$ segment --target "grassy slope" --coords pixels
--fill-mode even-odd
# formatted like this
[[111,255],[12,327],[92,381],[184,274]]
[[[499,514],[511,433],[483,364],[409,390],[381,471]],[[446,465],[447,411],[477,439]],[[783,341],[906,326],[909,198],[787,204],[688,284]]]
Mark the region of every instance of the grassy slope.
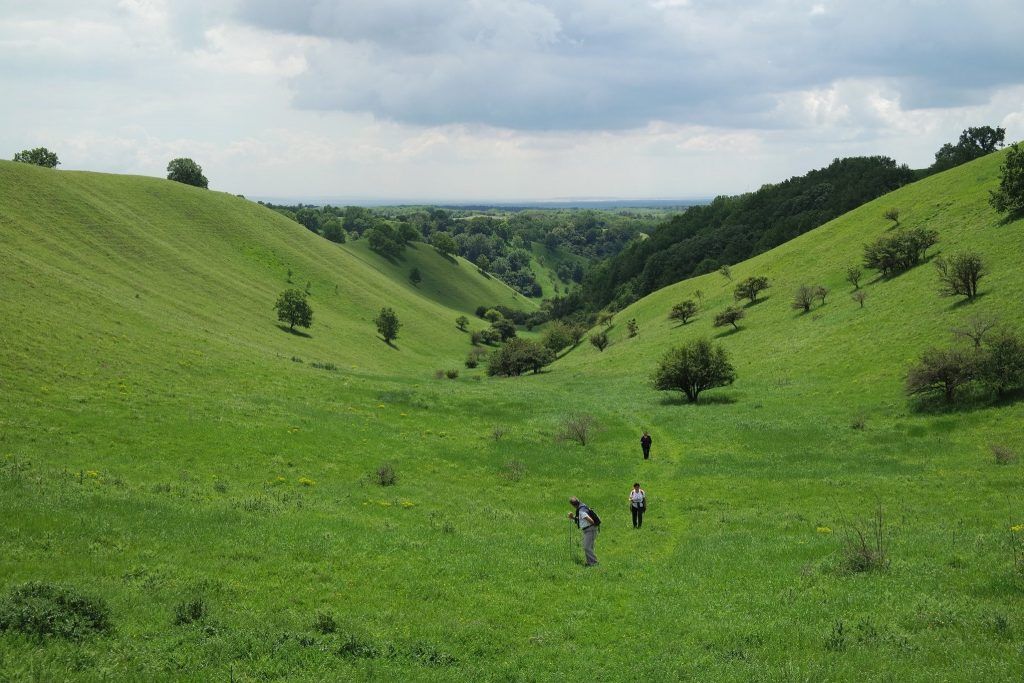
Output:
[[[970,311],[1005,309],[1004,319],[1019,325],[1021,222],[1000,225],[983,202],[999,161],[991,157],[913,185],[735,269],[734,279],[761,272],[773,278],[771,298],[750,308],[744,330],[721,338],[736,359],[740,380],[701,406],[682,405],[649,389],[647,378],[664,347],[687,336],[713,333],[708,312],[682,330],[664,320],[670,305],[700,286],[712,312],[724,306],[732,289],[717,274],[662,290],[621,313],[605,354],[583,344],[540,377],[477,381],[479,369],[454,382],[426,380],[431,369],[456,364],[468,346],[449,322],[455,312],[413,292],[403,263],[390,281],[376,276],[356,247],[337,248],[240,200],[146,179],[59,173],[0,164],[0,248],[4,264],[3,319],[0,371],[0,515],[10,523],[0,543],[0,585],[41,578],[64,581],[107,597],[115,613],[116,636],[38,647],[13,635],[0,636],[0,674],[13,677],[288,678],[538,679],[635,677],[745,680],[902,679],[1004,679],[1021,676],[1021,577],[1011,571],[1008,522],[1020,523],[1020,465],[996,468],[986,450],[993,441],[1021,450],[1021,404],[935,415],[910,414],[900,393],[901,373],[918,351]],[[981,300],[966,308],[934,295],[934,269],[927,264],[890,281],[871,283],[864,311],[848,300],[841,274],[871,236],[886,228],[880,209],[898,205],[906,226],[926,221],[941,231],[943,251],[969,242],[993,263]],[[836,570],[841,527],[868,514],[878,499],[890,518],[893,567],[885,573],[852,576]],[[583,574],[569,562],[564,498],[579,493],[602,511],[601,569]],[[318,318],[308,340],[277,331],[267,309],[291,265],[297,284],[311,279]],[[553,440],[563,416],[575,410],[595,414],[603,429],[586,449]],[[385,298],[408,324],[395,352],[376,340],[367,321]],[[805,317],[788,309],[789,291],[804,279],[833,288],[829,304]],[[633,533],[621,501],[634,479],[643,481],[654,501],[643,532]],[[211,606],[204,625],[173,626],[173,606],[199,595]],[[374,486],[370,473],[385,460],[394,463],[400,480],[392,489]],[[646,425],[655,437],[654,460],[639,462],[635,440]],[[340,632],[320,635],[311,627],[317,610],[336,615]],[[292,355],[342,364],[336,373],[289,361]],[[526,466],[521,482],[503,473],[512,459]],[[640,337],[625,339],[627,318],[638,318]],[[857,415],[867,416],[864,432],[848,428]],[[351,638],[378,648],[344,649]]]

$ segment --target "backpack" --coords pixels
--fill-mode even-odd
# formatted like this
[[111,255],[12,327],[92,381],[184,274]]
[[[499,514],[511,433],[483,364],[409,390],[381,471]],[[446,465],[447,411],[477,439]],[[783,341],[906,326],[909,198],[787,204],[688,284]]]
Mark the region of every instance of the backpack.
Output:
[[593,520],[593,526],[598,527],[601,525],[601,520],[600,518],[594,509],[584,505],[585,506],[580,506],[585,508],[588,516]]

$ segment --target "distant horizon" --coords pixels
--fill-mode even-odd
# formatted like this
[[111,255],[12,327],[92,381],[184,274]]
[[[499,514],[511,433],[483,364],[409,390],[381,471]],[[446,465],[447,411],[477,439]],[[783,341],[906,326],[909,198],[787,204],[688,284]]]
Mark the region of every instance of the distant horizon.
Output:
[[444,208],[490,207],[497,208],[662,208],[695,206],[709,203],[714,197],[663,198],[577,197],[514,199],[473,199],[389,198],[330,196],[254,196],[246,196],[250,200],[270,204],[292,206],[300,204],[314,206],[358,206],[367,208],[380,207],[429,206]]

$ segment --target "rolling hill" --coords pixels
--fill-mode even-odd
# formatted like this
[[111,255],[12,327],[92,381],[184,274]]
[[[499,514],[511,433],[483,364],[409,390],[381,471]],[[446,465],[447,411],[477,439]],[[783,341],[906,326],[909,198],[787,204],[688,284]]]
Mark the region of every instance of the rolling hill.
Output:
[[[603,354],[584,342],[539,375],[499,381],[463,368],[457,380],[433,379],[434,370],[458,367],[469,346],[451,320],[481,297],[516,302],[509,290],[418,245],[405,262],[388,262],[356,245],[336,246],[247,201],[153,179],[61,172],[0,163],[0,258],[4,264],[0,369],[0,591],[35,580],[64,585],[106,601],[115,630],[77,640],[32,638],[12,628],[0,633],[0,678],[542,680],[580,677],[597,680],[1010,680],[1024,675],[1021,464],[996,465],[991,447],[1024,452],[1022,402],[967,402],[949,410],[914,411],[902,393],[904,370],[926,346],[951,344],[948,328],[977,313],[994,314],[1020,332],[1022,221],[1002,221],[986,204],[1002,155],[993,155],[904,187],[734,268],[732,283],[716,273],[668,286],[618,312]],[[941,234],[933,254],[975,249],[991,267],[975,303],[939,298],[929,262],[890,280],[865,279],[865,307],[852,302],[843,275],[867,241],[891,228],[881,213],[895,206],[904,226],[928,225]],[[692,405],[652,390],[649,376],[667,347],[696,336],[712,336],[732,354],[739,378]],[[294,285],[309,283],[316,317],[308,338],[279,330],[270,309],[291,268]],[[566,499],[575,493],[604,517],[594,570],[577,567],[578,537],[566,521]],[[731,302],[734,281],[763,273],[772,285],[734,333],[711,327],[712,314]],[[880,514],[885,568],[856,572],[846,553]],[[392,305],[406,324],[394,350],[376,338],[370,319],[381,305]],[[625,495],[633,481],[642,481],[653,502],[642,530],[631,530]],[[794,288],[804,283],[829,287],[826,303],[801,316],[789,306]],[[669,307],[701,289],[705,309],[686,327],[667,321]],[[585,446],[565,437],[567,420],[584,415],[594,421]],[[654,436],[653,458],[641,461],[637,441],[644,427]],[[415,265],[425,276],[418,289],[406,277]]]

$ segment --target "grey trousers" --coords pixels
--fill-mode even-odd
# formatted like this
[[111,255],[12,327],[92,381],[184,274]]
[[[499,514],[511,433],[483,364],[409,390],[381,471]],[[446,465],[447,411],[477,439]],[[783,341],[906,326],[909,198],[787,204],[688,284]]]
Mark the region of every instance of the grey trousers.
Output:
[[594,525],[582,530],[582,546],[585,554],[587,566],[599,563],[594,552],[594,548],[595,540],[598,530]]

